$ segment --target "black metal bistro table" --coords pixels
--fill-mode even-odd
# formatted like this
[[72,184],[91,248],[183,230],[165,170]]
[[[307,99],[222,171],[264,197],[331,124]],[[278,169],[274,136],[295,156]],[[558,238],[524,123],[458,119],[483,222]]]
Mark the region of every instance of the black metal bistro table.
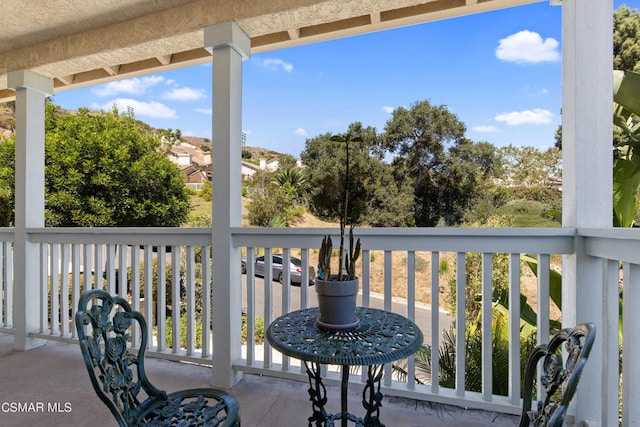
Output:
[[[380,388],[384,364],[407,357],[415,353],[422,344],[422,333],[414,322],[398,314],[378,309],[360,307],[356,309],[359,325],[350,331],[326,331],[315,323],[320,311],[315,307],[291,312],[275,319],[268,327],[266,335],[268,342],[277,350],[286,355],[303,361],[309,378],[309,391],[313,414],[309,419],[308,427],[334,426],[334,421],[341,419],[343,427],[350,421],[359,427],[384,427],[379,419],[382,396]],[[366,410],[364,420],[347,412],[347,392],[350,366],[368,366],[368,377],[363,393],[363,405]],[[324,407],[327,401],[326,389],[322,381],[320,368],[320,364],[342,365],[341,396],[341,413],[332,415],[327,413]]]

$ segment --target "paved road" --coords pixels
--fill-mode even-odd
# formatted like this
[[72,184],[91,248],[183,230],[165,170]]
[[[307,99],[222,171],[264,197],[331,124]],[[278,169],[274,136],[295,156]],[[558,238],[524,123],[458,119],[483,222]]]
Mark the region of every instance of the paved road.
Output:
[[[431,307],[421,303],[416,303],[416,323],[423,333],[425,344],[430,344],[432,335],[431,320]],[[274,319],[282,314],[283,298],[283,285],[274,280],[271,287],[271,319]],[[259,277],[255,277],[255,308],[257,317],[264,318],[265,300],[265,288],[263,279]],[[288,286],[290,306],[290,311],[300,309],[301,293],[302,289],[298,286]],[[439,327],[440,331],[449,329],[453,321],[453,317],[445,312],[440,311],[439,316]],[[406,315],[407,311],[407,307],[406,300],[399,299],[395,299],[392,303],[392,311]],[[382,295],[378,294],[371,294],[370,302],[370,306],[376,308],[384,309],[384,303]],[[314,286],[308,287],[308,302],[307,307],[317,306],[317,300]],[[242,275],[243,293],[243,308],[247,308],[246,275]],[[360,295],[357,303],[361,302]],[[443,334],[440,333],[440,340]]]

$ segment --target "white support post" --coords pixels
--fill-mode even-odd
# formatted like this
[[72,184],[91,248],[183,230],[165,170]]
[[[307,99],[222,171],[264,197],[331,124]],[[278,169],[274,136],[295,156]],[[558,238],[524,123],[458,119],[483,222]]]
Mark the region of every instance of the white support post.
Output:
[[241,258],[240,249],[234,247],[231,237],[231,228],[241,226],[241,165],[242,61],[250,56],[250,39],[233,21],[204,28],[204,46],[212,52],[213,78],[212,190],[213,194],[212,209],[213,344],[213,357],[212,382],[218,386],[231,386],[240,379],[242,373],[234,372],[232,364],[241,357]]
[[40,265],[40,252],[38,243],[31,243],[28,238],[28,228],[44,226],[44,152],[45,130],[45,98],[53,93],[53,81],[27,70],[17,70],[8,73],[8,86],[16,90],[16,109],[15,186],[15,230],[14,253],[14,302],[15,336],[14,347],[19,350],[27,350],[43,344],[28,335],[40,327],[39,317],[40,307],[39,269],[33,267]]
[[[563,227],[612,227],[612,113],[613,93],[612,86],[613,0],[599,1],[564,0],[562,4],[563,48],[563,103],[562,107],[563,159]],[[597,334],[605,333],[603,314],[603,268],[602,261],[584,254],[584,241],[577,236],[575,252],[563,258],[563,324],[568,327],[588,320],[596,325]],[[578,392],[574,400],[576,426],[582,422],[590,426],[601,425],[606,416],[602,411],[602,406],[592,404],[601,401],[603,381],[602,374],[604,349],[598,344],[593,348],[602,350],[592,351],[580,381]],[[602,337],[597,336],[596,341],[602,343]]]

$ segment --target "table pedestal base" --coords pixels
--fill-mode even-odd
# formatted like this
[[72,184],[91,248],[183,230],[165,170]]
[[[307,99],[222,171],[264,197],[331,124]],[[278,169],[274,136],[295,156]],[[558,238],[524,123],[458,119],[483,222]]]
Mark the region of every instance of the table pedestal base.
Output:
[[342,365],[341,398],[341,414],[328,414],[324,408],[327,402],[326,389],[322,381],[320,364],[316,362],[310,362],[304,361],[309,381],[309,387],[308,391],[312,405],[313,414],[308,420],[308,427],[334,427],[334,421],[341,420],[341,427],[347,427],[349,422],[354,423],[356,427],[386,427],[379,421],[380,409],[383,395],[380,391],[381,381],[383,374],[383,365],[374,365],[368,366],[368,378],[364,389],[362,402],[366,413],[364,419],[348,413],[347,404],[347,397],[349,374],[349,365]]

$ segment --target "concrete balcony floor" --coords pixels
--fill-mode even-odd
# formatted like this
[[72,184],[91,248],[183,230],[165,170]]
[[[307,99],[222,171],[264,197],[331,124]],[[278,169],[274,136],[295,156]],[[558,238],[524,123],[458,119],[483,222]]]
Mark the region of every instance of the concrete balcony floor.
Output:
[[[13,351],[13,335],[0,333],[0,426],[84,426],[99,427],[116,425],[115,420],[93,391],[78,345],[58,342],[49,342],[44,346],[25,352]],[[307,383],[246,374],[241,381],[230,390],[239,400],[242,417],[242,425],[246,427],[306,426],[311,407],[307,396]],[[381,419],[388,427],[467,426],[516,426],[519,417],[437,404],[432,404],[387,396],[383,401]],[[155,385],[168,391],[209,386],[210,371],[205,367],[163,360],[148,358],[146,364],[147,374]],[[13,413],[9,411],[11,402],[42,404],[43,411]],[[327,386],[327,394],[330,400],[328,411],[336,411],[339,407],[339,388]],[[360,394],[356,391],[351,391],[349,399],[349,408],[358,415],[361,411]]]

